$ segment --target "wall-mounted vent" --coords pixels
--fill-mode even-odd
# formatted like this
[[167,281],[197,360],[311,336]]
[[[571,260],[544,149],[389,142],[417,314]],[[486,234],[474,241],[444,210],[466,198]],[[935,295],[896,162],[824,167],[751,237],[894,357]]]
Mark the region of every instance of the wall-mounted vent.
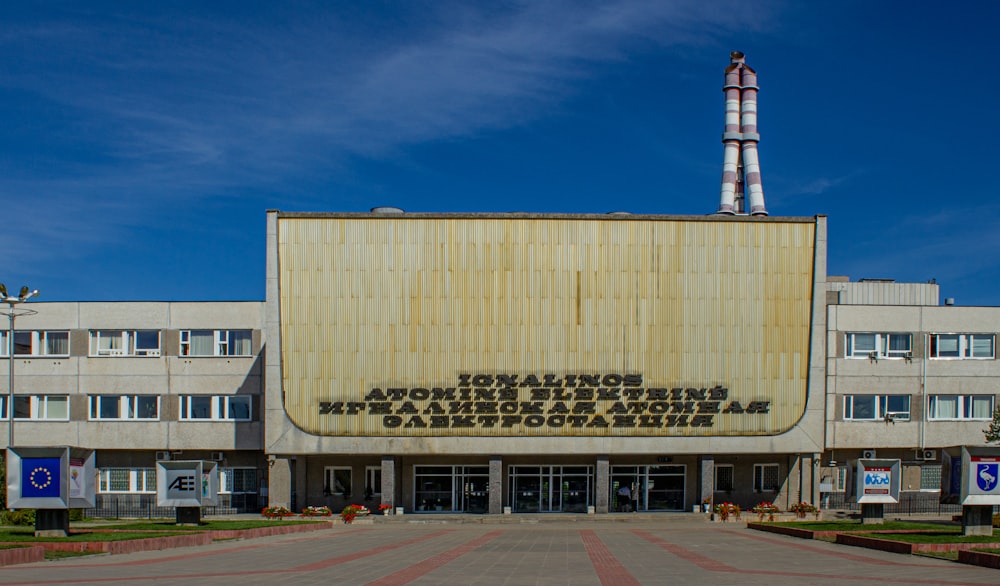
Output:
[[167,461],[171,460],[171,453],[168,451],[156,451],[155,456],[156,461]]

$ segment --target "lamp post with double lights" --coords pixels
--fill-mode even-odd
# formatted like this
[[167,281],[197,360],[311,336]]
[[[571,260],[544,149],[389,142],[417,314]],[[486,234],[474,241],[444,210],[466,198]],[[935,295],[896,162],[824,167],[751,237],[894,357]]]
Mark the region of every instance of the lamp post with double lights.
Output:
[[15,330],[15,316],[28,315],[38,313],[32,310],[24,308],[18,308],[17,306],[40,294],[38,290],[29,290],[28,286],[23,286],[17,295],[9,295],[6,286],[0,282],[0,303],[8,304],[7,311],[0,314],[7,315],[9,319],[8,344],[8,352],[9,368],[7,413],[8,419],[8,437],[7,448],[13,447],[14,437],[14,416],[13,412],[14,394],[14,362],[15,346],[14,342]]

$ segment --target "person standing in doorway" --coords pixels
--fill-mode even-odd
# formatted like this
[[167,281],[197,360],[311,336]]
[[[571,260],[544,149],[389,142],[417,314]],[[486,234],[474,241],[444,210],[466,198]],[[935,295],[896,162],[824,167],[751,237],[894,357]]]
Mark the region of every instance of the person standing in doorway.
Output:
[[617,501],[618,507],[621,512],[627,512],[632,505],[632,495],[630,487],[630,482],[621,482],[617,492]]

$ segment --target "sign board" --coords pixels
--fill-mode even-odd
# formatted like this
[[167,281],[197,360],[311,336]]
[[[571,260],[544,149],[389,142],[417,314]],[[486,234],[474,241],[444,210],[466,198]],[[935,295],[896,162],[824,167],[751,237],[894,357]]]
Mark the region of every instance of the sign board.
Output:
[[157,461],[157,506],[192,507],[218,505],[219,473],[216,461]]
[[66,446],[46,447],[16,447],[7,449],[7,504],[10,509],[34,508],[39,509],[61,509],[94,507],[96,502],[96,470],[93,450]]
[[941,499],[943,503],[967,505],[1000,505],[1000,447],[968,446],[960,446],[942,450],[942,495]]
[[856,466],[856,502],[860,504],[893,504],[898,503],[901,481],[901,461],[897,459],[858,459]]

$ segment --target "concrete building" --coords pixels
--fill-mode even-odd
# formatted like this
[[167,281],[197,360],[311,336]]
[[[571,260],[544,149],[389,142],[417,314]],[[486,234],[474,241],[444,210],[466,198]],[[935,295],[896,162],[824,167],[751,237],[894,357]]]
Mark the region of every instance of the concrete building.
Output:
[[933,502],[940,487],[940,448],[982,442],[1000,385],[994,338],[1000,329],[1000,308],[940,306],[938,284],[827,277],[827,218],[767,217],[757,149],[757,76],[737,51],[725,73],[726,116],[720,207],[715,215],[405,213],[392,207],[368,213],[267,213],[266,301],[256,302],[30,303],[36,314],[18,318],[11,361],[6,330],[0,337],[0,365],[17,369],[12,404],[6,376],[0,380],[0,437],[14,425],[14,445],[74,445],[97,450],[99,515],[146,515],[155,504],[155,461],[165,459],[213,459],[221,462],[224,509],[254,512],[266,502],[300,508],[311,505],[384,504],[414,513],[682,511],[713,502],[843,505],[850,480],[848,462],[869,454],[903,460],[903,492]]
[[[263,302],[118,302],[56,303],[34,302],[29,305],[38,313],[17,317],[14,339],[15,389],[13,404],[14,446],[71,445],[97,449],[96,464],[99,469],[98,509],[109,514],[143,514],[155,505],[155,462],[159,459],[212,459],[221,463],[223,486],[222,507],[238,510],[257,510],[261,488],[266,487],[262,413],[263,381],[262,328]],[[6,376],[0,380],[0,433],[6,442],[9,433],[10,393]],[[0,333],[0,362],[9,362],[8,330]]]

